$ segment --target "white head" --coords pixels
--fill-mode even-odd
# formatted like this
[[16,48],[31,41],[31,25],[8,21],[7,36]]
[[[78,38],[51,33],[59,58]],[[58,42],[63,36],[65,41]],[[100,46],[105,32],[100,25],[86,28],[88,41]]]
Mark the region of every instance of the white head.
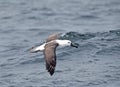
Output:
[[59,45],[60,46],[70,46],[71,45],[71,41],[69,40],[56,40],[56,41]]
[[77,48],[78,47],[75,43],[74,45],[70,40],[56,40],[56,41],[59,45],[60,46],[64,47],[65,46],[72,46]]

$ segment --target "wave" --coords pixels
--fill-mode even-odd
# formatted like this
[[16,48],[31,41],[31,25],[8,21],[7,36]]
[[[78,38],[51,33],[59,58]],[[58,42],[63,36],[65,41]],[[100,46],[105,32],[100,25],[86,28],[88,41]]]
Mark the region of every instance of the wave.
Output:
[[116,30],[113,30],[106,32],[88,33],[83,34],[76,32],[67,32],[63,37],[64,39],[68,39],[72,41],[78,42],[80,46],[79,49],[83,49],[79,51],[82,51],[86,50],[90,51],[90,50],[95,52],[95,56],[96,55],[100,54],[99,55],[107,54],[105,55],[110,54],[119,54],[120,52],[120,43],[119,45],[120,41],[120,29]]
[[[102,55],[119,55],[120,53],[120,29],[116,30],[112,30],[107,32],[102,32],[92,33],[90,32],[82,34],[78,32],[70,31],[72,32],[67,32],[60,38],[64,39],[68,39],[79,44],[79,48],[75,49],[77,48],[72,48],[72,49],[68,47],[62,49],[58,49],[57,54],[57,55],[59,58],[59,60],[67,60],[63,57],[71,56],[71,53],[83,55],[95,56]],[[32,56],[28,54],[28,51],[22,51],[25,53],[18,53],[15,55],[20,55],[22,54],[21,58],[17,59],[19,60],[19,62],[17,61],[20,65],[29,64],[33,63],[31,64],[39,63],[44,61],[44,60],[43,56],[44,57],[42,53],[41,53],[38,58],[38,54],[37,56]],[[13,61],[8,63],[9,65],[9,63],[14,65],[15,64],[16,66],[16,60],[14,64],[14,59]],[[12,52],[19,50],[19,47],[14,49],[11,48],[11,47],[9,48],[15,51]],[[12,54],[11,57],[9,55],[9,59],[10,58],[12,58]],[[29,58],[25,59],[27,58],[25,57],[31,57]],[[3,65],[5,64],[1,64],[1,66]],[[20,48],[23,49],[25,48]],[[14,46],[12,47],[14,48]],[[9,50],[8,52],[10,52]],[[7,65],[6,63],[5,65]],[[27,54],[29,55],[26,55]]]

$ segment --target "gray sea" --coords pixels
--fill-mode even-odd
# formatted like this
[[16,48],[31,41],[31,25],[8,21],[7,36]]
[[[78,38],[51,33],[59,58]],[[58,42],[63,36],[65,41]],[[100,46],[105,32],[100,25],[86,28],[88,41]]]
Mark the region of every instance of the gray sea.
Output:
[[[0,87],[120,87],[120,0],[0,0]],[[57,64],[55,72],[53,76],[49,75],[45,68],[45,63],[44,56],[42,52],[35,53],[31,53],[27,50],[34,46],[41,44],[49,35],[58,32],[64,33],[63,39],[68,39],[79,44],[79,48],[66,47],[62,49],[57,49]]]

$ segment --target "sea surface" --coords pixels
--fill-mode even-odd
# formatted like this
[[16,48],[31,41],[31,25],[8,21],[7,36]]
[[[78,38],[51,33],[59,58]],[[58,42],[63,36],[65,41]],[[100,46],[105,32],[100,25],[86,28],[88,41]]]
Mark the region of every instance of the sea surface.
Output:
[[[0,0],[0,87],[120,87],[120,0]],[[57,49],[57,64],[55,72],[53,76],[49,75],[45,68],[45,63],[44,56],[42,52],[34,53],[30,53],[29,50],[33,46],[41,44],[49,35],[57,32],[65,34],[63,36],[64,39],[68,39],[74,42],[79,44],[79,48],[66,47],[62,49]]]

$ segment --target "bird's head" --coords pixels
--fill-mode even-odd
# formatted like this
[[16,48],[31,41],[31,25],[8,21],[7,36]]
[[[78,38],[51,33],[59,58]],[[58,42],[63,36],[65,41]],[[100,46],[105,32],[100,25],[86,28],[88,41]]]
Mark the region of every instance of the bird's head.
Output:
[[70,46],[78,48],[78,44],[76,43],[74,43],[69,40],[57,40],[57,42],[59,45],[60,46]]

